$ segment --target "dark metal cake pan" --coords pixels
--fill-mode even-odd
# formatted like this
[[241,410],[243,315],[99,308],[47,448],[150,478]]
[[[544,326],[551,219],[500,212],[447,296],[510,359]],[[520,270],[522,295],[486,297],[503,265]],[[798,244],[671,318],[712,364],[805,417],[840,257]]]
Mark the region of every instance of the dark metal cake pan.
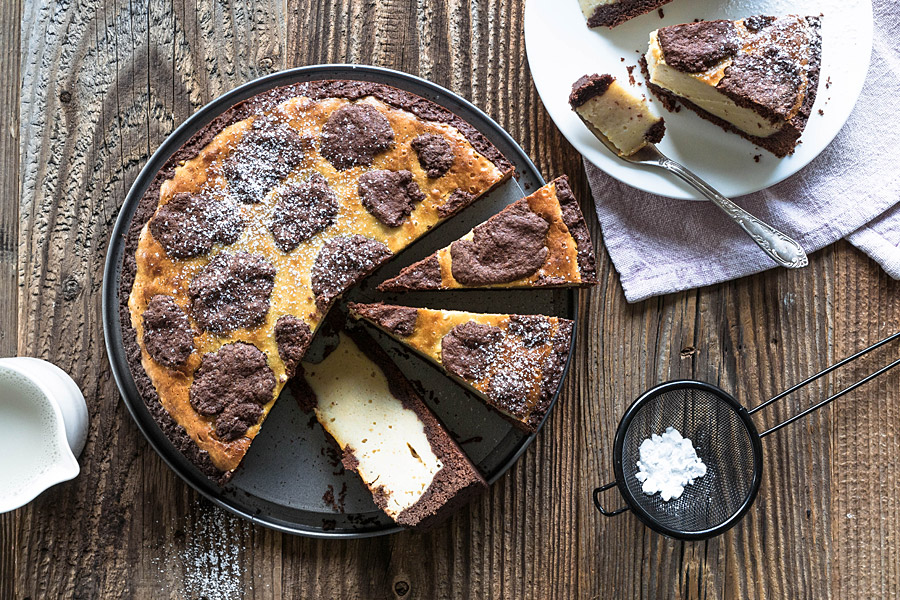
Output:
[[[375,292],[375,286],[407,265],[444,246],[513,201],[543,185],[544,180],[524,151],[496,122],[466,100],[433,83],[411,75],[377,67],[350,65],[320,65],[292,69],[263,77],[239,87],[210,102],[178,127],[150,158],[129,190],[112,233],[104,274],[102,311],[106,346],[113,374],[123,399],[136,424],[160,456],[188,484],[216,504],[252,522],[289,533],[314,537],[353,538],[389,534],[402,529],[376,508],[370,494],[356,474],[341,469],[337,450],[311,414],[303,412],[286,387],[233,479],[222,488],[208,479],[176,449],[156,424],[135,385],[124,351],[119,310],[119,289],[125,238],[139,201],[163,165],[194,134],[236,103],[276,87],[308,81],[343,79],[376,82],[409,91],[451,110],[479,130],[516,166],[517,182],[508,182],[421,239],[346,295],[347,301],[383,301],[422,307],[525,314],[549,314],[576,320],[577,291],[569,290],[466,291],[394,295]],[[515,463],[537,434],[523,434],[429,364],[379,332],[372,333],[414,385],[488,481],[492,484]]]

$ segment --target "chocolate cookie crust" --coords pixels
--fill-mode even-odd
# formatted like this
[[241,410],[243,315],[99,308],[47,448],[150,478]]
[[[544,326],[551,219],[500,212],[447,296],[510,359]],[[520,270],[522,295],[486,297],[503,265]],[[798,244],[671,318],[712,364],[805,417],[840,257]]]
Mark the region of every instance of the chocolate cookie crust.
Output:
[[554,180],[558,200],[561,207],[563,221],[577,244],[577,257],[582,283],[586,285],[593,285],[597,283],[596,272],[596,260],[592,241],[582,211],[572,190],[567,176],[563,175]]
[[[424,432],[432,450],[445,466],[435,474],[431,483],[417,502],[400,513],[395,519],[398,524],[422,531],[430,529],[440,524],[458,509],[485,491],[488,487],[482,476],[448,433],[438,418],[425,404],[403,373],[371,336],[358,326],[343,330],[364,354],[382,370],[387,380],[391,394],[400,401],[403,407],[415,413],[424,426]],[[316,406],[318,401],[311,387],[302,377],[297,377],[298,384],[293,389],[299,403],[311,410]],[[359,464],[352,451],[344,449],[341,463],[347,470],[356,470]],[[380,508],[384,507],[385,501],[375,490],[372,498]]]

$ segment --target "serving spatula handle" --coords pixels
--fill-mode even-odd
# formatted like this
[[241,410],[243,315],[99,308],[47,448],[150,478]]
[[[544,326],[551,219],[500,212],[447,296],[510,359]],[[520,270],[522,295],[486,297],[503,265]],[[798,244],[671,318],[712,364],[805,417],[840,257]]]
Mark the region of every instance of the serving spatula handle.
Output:
[[761,249],[777,263],[787,268],[801,268],[808,265],[808,257],[800,244],[789,236],[754,216],[717,191],[704,181],[682,165],[666,157],[661,157],[658,164],[689,184],[720,208],[748,234]]

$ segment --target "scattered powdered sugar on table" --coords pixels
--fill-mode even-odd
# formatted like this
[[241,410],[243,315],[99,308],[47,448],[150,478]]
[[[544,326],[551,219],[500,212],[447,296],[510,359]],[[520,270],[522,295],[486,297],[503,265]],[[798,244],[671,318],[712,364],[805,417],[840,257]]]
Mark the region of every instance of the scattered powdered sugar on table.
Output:
[[210,600],[230,600],[242,598],[253,588],[252,581],[247,581],[248,575],[244,558],[245,548],[240,541],[248,531],[250,525],[224,510],[202,501],[195,505],[197,517],[191,530],[175,532],[175,539],[161,546],[162,556],[152,558],[151,563],[158,569],[156,586],[170,590],[172,597],[187,600],[201,599]]
[[640,460],[636,463],[639,470],[635,476],[642,484],[642,489],[645,494],[652,495],[659,492],[662,500],[667,502],[680,497],[685,487],[706,474],[708,468],[698,456],[690,440],[683,438],[679,431],[669,426],[662,435],[654,434],[642,442],[639,448]]

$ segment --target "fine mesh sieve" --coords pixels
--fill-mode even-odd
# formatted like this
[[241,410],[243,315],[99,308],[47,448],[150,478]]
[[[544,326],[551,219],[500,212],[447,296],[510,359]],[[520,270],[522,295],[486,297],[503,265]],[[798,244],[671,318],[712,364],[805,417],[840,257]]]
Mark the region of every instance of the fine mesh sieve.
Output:
[[[762,433],[758,432],[751,415],[838,368],[899,337],[899,332],[831,366],[749,411],[728,393],[713,385],[693,380],[672,381],[653,388],[637,399],[625,413],[616,432],[613,455],[615,481],[595,489],[592,497],[599,511],[606,516],[614,516],[630,510],[651,529],[668,536],[688,540],[704,539],[720,534],[736,524],[752,505],[760,486],[763,463],[761,438],[814,411],[900,364],[899,359]],[[664,432],[669,427],[673,427],[692,443],[699,457],[707,467],[707,473],[687,486],[679,498],[664,502],[658,494],[646,495],[637,476],[640,444],[652,435]],[[627,504],[623,508],[608,511],[601,503],[601,493],[616,486]]]

